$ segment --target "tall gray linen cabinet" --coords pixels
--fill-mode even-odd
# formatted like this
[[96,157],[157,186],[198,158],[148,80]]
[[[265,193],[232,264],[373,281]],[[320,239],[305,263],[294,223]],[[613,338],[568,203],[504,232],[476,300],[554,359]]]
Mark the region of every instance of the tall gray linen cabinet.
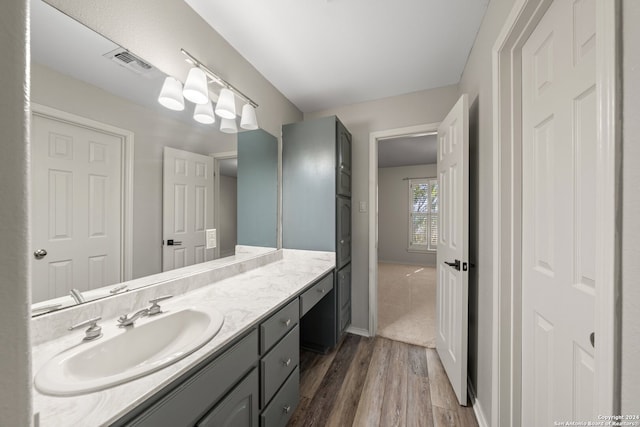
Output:
[[283,192],[282,196],[283,210],[283,248],[336,252],[336,265],[333,290],[301,319],[301,343],[303,347],[324,353],[336,345],[351,322],[351,135],[335,115],[286,125],[282,128],[283,152]]

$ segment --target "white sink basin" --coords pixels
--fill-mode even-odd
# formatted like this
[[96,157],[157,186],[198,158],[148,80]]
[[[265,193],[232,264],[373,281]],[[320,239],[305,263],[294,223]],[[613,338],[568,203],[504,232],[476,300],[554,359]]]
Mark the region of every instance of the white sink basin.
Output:
[[83,394],[111,387],[151,373],[178,361],[204,345],[218,333],[224,321],[223,315],[215,309],[193,307],[164,313],[152,317],[139,319],[134,327],[122,328],[110,328],[110,332],[96,341],[80,344],[53,357],[40,369],[35,378],[35,386],[41,393],[63,396]]

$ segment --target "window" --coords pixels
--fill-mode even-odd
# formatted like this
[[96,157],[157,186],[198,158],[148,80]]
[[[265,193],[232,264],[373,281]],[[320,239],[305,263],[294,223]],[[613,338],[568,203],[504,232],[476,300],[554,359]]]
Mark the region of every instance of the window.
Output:
[[417,179],[409,180],[409,251],[434,251],[437,249],[438,235],[438,183],[436,178],[430,178],[426,179]]

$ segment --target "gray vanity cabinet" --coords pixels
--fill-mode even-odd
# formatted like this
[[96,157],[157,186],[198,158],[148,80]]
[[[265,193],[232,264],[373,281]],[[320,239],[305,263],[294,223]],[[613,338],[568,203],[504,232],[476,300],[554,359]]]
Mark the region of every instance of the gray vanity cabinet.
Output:
[[333,116],[284,125],[282,130],[283,148],[283,190],[282,194],[283,212],[283,248],[328,251],[336,251],[336,279],[348,276],[335,287],[301,318],[301,342],[305,348],[325,353],[337,344],[350,322],[351,300],[350,262],[351,258],[351,165],[351,135],[337,117]]

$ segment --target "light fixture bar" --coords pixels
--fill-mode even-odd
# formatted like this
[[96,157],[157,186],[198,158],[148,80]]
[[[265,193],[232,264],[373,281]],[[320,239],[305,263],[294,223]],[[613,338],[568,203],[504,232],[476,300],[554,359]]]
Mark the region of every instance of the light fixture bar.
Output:
[[184,54],[192,64],[202,69],[207,75],[211,79],[218,84],[230,90],[246,102],[255,108],[259,105],[239,90],[222,78],[212,71],[205,65],[184,49],[181,49],[182,54]]

